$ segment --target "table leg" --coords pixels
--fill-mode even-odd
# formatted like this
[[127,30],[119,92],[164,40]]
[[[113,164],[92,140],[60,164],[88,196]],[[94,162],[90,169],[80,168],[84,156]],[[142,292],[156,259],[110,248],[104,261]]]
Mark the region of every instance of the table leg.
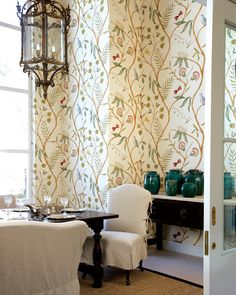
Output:
[[98,288],[102,287],[103,269],[102,265],[101,267],[102,257],[102,252],[100,242],[101,237],[102,237],[100,233],[103,228],[103,220],[101,220],[89,224],[89,226],[93,229],[94,233],[95,233],[93,237],[94,239],[93,260],[94,265],[93,278],[94,279],[93,286],[94,288]]

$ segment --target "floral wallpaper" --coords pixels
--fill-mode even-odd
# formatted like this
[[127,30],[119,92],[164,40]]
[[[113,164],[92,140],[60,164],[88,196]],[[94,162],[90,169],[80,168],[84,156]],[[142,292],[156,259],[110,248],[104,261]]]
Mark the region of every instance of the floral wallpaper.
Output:
[[108,11],[107,3],[103,1],[70,1],[71,15],[68,50],[70,69],[67,79],[59,76],[56,87],[50,89],[48,99],[35,104],[35,158],[35,198],[42,203],[42,196],[47,193],[51,194],[55,203],[59,204],[59,196],[66,194],[69,198],[71,205],[100,209],[104,209],[107,191],[108,139],[107,141],[108,125],[108,80],[109,72],[108,68],[109,54]]
[[[185,171],[195,168],[203,170],[204,124],[204,111],[205,99],[204,95],[205,39],[205,28],[206,24],[205,7],[191,1],[118,1],[111,1],[110,27],[111,37],[110,96],[110,111],[111,115],[109,155],[109,185],[114,186],[128,182],[143,185],[144,174],[149,170],[157,171],[161,175],[162,185],[161,190],[164,191],[163,182],[166,171],[175,168]],[[164,239],[187,244],[202,246],[202,231],[171,226],[164,229]]]
[[[59,203],[58,196],[67,194],[71,205],[105,210],[108,188],[125,183],[135,183],[143,186],[144,173],[149,170],[156,170],[160,175],[163,182],[166,171],[172,168],[178,168],[184,171],[194,168],[203,169],[204,125],[204,109],[205,99],[204,94],[205,38],[205,7],[191,0],[149,0],[143,1],[121,0],[63,0],[62,4],[71,6],[71,22],[68,49],[70,68],[68,77],[58,75],[56,86],[50,89],[47,100],[43,99],[41,92],[37,90],[33,104],[34,110],[34,196],[38,202],[43,202],[42,198],[44,194],[51,194],[55,203]],[[199,242],[199,230],[193,240],[187,238],[189,234],[178,228],[173,227],[168,238],[175,241],[188,241],[192,244]]]
[[109,175],[111,185],[129,182],[142,184],[145,171],[157,170],[163,178],[166,171],[172,168],[178,168],[184,171],[194,168],[203,169],[204,123],[204,76],[205,56],[204,52],[205,42],[204,37],[206,21],[205,16],[205,7],[188,1],[118,1],[111,1],[111,42],[110,97],[111,125],[109,153],[111,157]]

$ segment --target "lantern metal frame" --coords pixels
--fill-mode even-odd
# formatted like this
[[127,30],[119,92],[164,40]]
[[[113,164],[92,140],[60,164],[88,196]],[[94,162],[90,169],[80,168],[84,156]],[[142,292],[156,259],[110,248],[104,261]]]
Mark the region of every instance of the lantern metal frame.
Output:
[[[20,20],[21,32],[21,56],[19,64],[23,67],[23,72],[30,74],[30,72],[34,73],[36,77],[35,83],[37,87],[43,86],[43,95],[46,100],[49,86],[53,87],[55,86],[54,79],[55,75],[60,72],[65,73],[69,73],[69,67],[67,57],[67,37],[70,24],[70,8],[64,8],[59,2],[52,0],[28,0],[21,6],[17,1],[17,15]],[[56,41],[60,43],[59,50],[56,51],[55,46],[50,44],[49,31],[52,30],[53,37],[55,40],[57,35],[53,30],[60,30],[60,35]],[[37,37],[40,39],[40,44],[32,44],[34,39],[33,33],[35,34],[34,30],[38,30],[39,33]],[[49,46],[51,46],[51,51],[49,51]]]

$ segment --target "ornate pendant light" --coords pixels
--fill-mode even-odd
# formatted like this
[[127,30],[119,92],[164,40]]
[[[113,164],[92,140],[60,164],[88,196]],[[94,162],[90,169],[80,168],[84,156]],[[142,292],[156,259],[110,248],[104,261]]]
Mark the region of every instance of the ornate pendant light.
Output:
[[59,72],[63,72],[68,73],[67,48],[67,37],[70,21],[70,11],[69,7],[65,9],[61,4],[53,0],[27,0],[21,7],[18,1],[17,6],[17,14],[20,20],[21,32],[21,53],[20,66],[23,66],[23,71],[28,73],[33,72],[36,76],[36,87],[43,86],[43,98],[47,98],[48,86],[54,86],[54,76]]

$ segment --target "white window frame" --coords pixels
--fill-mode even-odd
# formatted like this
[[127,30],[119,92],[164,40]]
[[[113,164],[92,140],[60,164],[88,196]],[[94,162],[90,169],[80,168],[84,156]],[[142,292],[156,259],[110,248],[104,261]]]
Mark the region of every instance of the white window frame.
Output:
[[[32,106],[32,78],[31,80],[29,76],[28,81],[28,89],[24,89],[6,86],[0,85],[0,90],[9,91],[19,93],[28,94],[28,127],[29,125],[28,132],[28,149],[0,149],[0,152],[11,153],[21,153],[28,154],[28,161],[27,182],[27,193],[26,197],[28,200],[32,200],[32,184],[31,186],[32,178],[32,130],[31,126],[32,110],[31,104]],[[21,32],[21,30],[20,26],[16,26],[11,24],[0,21],[0,27],[4,27],[10,29]],[[19,53],[19,61],[20,59],[20,51]]]

